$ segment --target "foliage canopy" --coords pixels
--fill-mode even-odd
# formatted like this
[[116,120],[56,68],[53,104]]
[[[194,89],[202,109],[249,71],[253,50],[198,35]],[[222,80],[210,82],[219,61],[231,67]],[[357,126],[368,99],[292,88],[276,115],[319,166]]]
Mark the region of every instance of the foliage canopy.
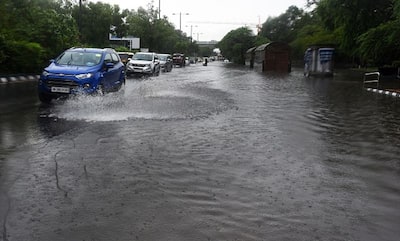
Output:
[[[129,50],[126,42],[109,42],[109,33],[119,37],[140,36],[141,47],[157,52],[180,52],[190,55],[200,52],[205,55],[207,50],[199,48],[196,42],[172,25],[166,16],[159,18],[157,10],[151,2],[146,9],[141,7],[136,10],[120,9],[119,5],[112,5],[100,2],[69,0],[0,0],[0,73],[38,72],[51,59],[64,50],[73,46],[106,47],[113,47],[119,50]],[[218,45],[224,56],[237,63],[243,64],[245,53],[249,48],[273,41],[289,43],[292,48],[292,58],[301,60],[305,49],[310,45],[321,44],[335,45],[337,60],[352,64],[389,65],[400,60],[400,0],[381,0],[378,5],[376,0],[306,0],[309,12],[292,5],[279,16],[267,18],[256,35],[245,26],[227,33]]]
[[[258,35],[254,36],[255,46],[262,45],[262,38],[265,44],[270,41],[288,43],[292,48],[292,58],[301,60],[305,50],[312,45],[322,45],[335,46],[336,60],[344,64],[381,66],[400,62],[400,0],[381,0],[378,5],[376,0],[307,0],[307,6],[313,10],[307,11],[291,5],[284,13],[276,17],[270,17],[263,23]],[[220,43],[223,54],[241,62],[243,52],[237,50],[239,45],[245,46],[249,41],[248,37],[239,38],[229,32]],[[236,57],[230,57],[233,52]],[[240,32],[240,28],[235,31]]]
[[[111,43],[109,39],[109,33],[120,37],[139,36],[142,48],[147,48],[151,51],[171,53],[175,52],[192,53],[199,51],[197,45],[181,31],[177,31],[165,16],[159,20],[157,11],[151,3],[147,9],[141,8],[134,10],[121,10],[118,5],[112,5],[100,2],[82,1],[80,6],[77,0],[1,0],[0,5],[0,63],[8,63],[0,65],[0,73],[20,73],[37,72],[47,64],[49,59],[54,58],[64,50],[74,46],[103,47],[113,47],[119,50],[129,50],[128,42]],[[22,16],[17,18],[14,16]]]

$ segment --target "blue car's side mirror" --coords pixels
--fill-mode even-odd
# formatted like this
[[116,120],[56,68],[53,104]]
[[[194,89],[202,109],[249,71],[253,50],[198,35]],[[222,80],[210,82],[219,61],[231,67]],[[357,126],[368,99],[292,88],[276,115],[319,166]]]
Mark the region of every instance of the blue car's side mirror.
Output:
[[113,68],[114,67],[114,63],[110,62],[107,62],[105,65],[107,70]]

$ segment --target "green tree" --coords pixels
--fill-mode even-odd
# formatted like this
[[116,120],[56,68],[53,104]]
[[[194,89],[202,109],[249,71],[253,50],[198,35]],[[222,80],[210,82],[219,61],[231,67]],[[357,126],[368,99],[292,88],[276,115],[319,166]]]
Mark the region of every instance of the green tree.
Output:
[[[294,59],[303,59],[304,51],[311,45],[324,45],[337,46],[340,41],[342,34],[343,36],[342,29],[337,29],[333,31],[329,31],[317,22],[310,22],[310,24],[306,25],[299,29],[297,31],[296,37],[290,44],[292,48],[292,55]],[[337,51],[336,56],[340,54]]]
[[233,62],[239,64],[245,64],[245,54],[248,49],[254,46],[255,42],[255,37],[251,30],[247,27],[242,27],[235,30],[230,31],[218,44],[217,46],[221,51],[224,56],[229,59]]
[[260,34],[258,34],[255,38],[255,44],[253,45],[257,46],[267,43],[272,42],[267,38],[265,37]]
[[310,17],[305,11],[295,6],[290,6],[286,11],[286,12],[282,14],[277,17],[269,17],[266,22],[262,26],[260,34],[261,36],[265,37],[271,41],[289,43],[293,41],[296,37],[297,31],[302,27],[307,24]]
[[154,5],[149,5],[147,10],[141,7],[136,11],[129,11],[126,18],[126,23],[128,27],[128,35],[140,38],[142,48],[147,48],[151,51],[168,53],[179,52],[187,54],[190,54],[193,49],[192,43],[188,37],[180,31],[175,29],[165,16],[161,19],[158,19],[158,11],[154,9]]
[[[108,4],[98,2],[96,3],[91,2],[87,3],[84,3],[81,8],[77,4],[73,10],[73,15],[77,22],[79,26],[80,35],[80,39],[82,43],[90,46],[101,47],[105,47],[109,45],[109,41],[110,27],[113,26],[113,20],[117,19],[114,15],[120,16],[119,10],[118,6],[112,6]],[[116,26],[119,23],[115,23]]]
[[155,22],[156,17],[144,9],[145,8],[140,7],[137,11],[132,11],[128,14],[126,19],[128,26],[128,34],[137,37],[139,37],[141,42],[141,47],[145,48],[149,48],[151,51],[153,47],[152,45],[153,41],[152,36],[153,26],[151,25]]
[[379,66],[386,65],[390,64],[396,61],[398,65],[395,67],[399,67],[400,57],[400,12],[400,1],[393,1],[393,11],[392,20],[379,24],[377,27],[371,28],[367,31],[359,36],[357,40],[358,48],[358,52],[363,62],[371,62]]
[[382,24],[375,28],[370,29],[365,33],[359,36],[358,41],[359,45],[358,52],[361,58],[362,62],[367,63],[372,63],[375,65],[380,66],[390,64],[395,60],[400,60],[400,41],[399,43],[400,35],[400,21],[391,21],[386,23]]
[[24,0],[17,0],[13,1],[7,0],[3,0],[0,4],[1,21],[0,24],[0,63],[6,62],[9,64],[5,67],[0,67],[1,72],[8,72],[12,71],[23,72],[30,72],[38,70],[46,64],[48,59],[52,58],[62,50],[76,43],[78,34],[74,20],[67,8],[71,6],[69,1],[39,0],[34,1]]
[[340,42],[340,48],[354,56],[356,56],[358,51],[357,44],[357,40],[359,36],[365,33],[370,29],[378,26],[383,23],[390,21],[392,17],[393,9],[393,0],[381,0],[378,5],[376,0],[320,0],[317,4],[316,13],[326,28],[331,31],[341,28],[343,32],[342,38]]

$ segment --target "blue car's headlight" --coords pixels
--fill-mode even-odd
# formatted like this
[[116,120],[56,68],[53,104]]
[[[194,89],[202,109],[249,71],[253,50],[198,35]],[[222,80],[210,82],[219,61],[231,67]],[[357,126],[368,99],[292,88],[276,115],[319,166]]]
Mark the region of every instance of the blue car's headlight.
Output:
[[79,79],[85,79],[90,78],[94,75],[91,73],[84,73],[86,74],[81,74],[74,76]]

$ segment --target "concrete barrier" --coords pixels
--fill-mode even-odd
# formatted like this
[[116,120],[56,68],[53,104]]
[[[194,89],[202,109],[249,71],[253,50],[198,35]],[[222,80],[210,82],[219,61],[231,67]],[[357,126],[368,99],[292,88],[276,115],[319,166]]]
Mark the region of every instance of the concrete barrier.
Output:
[[379,94],[395,97],[400,97],[400,92],[391,90],[387,90],[372,88],[366,88],[367,91]]
[[4,84],[11,83],[20,82],[33,81],[37,81],[39,79],[40,75],[21,75],[19,76],[4,76],[0,77],[0,84]]

